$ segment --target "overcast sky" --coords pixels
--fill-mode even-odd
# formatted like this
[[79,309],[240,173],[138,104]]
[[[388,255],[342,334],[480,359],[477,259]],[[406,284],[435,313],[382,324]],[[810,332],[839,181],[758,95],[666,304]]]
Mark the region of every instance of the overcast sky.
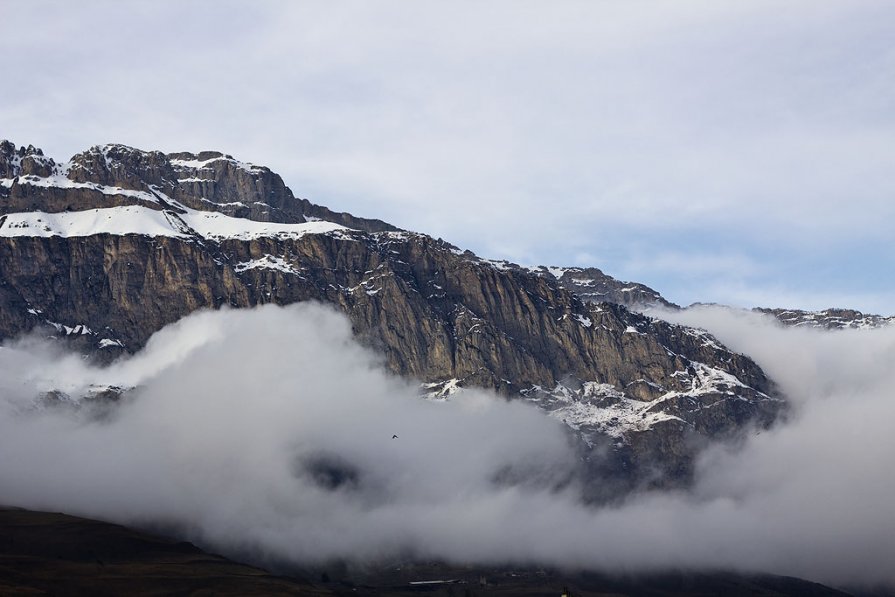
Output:
[[744,306],[851,307],[889,314],[895,312],[895,41],[895,4],[887,0],[827,0],[507,2],[92,2],[0,1],[0,53],[4,58],[0,108],[0,138],[38,146],[61,162],[91,145],[113,142],[166,151],[216,149],[278,171],[296,195],[327,206],[439,236],[483,256],[533,264],[596,266],[615,276],[647,283],[675,302],[715,301]]

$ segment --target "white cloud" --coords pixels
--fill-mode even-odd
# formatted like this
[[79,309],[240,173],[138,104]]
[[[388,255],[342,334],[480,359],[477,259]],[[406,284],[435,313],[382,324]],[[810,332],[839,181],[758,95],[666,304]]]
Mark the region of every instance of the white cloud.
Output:
[[[61,358],[33,341],[0,349],[0,502],[86,514],[125,523],[164,524],[221,551],[302,563],[333,557],[364,560],[411,553],[420,557],[482,562],[539,562],[562,566],[637,571],[669,567],[742,569],[796,575],[830,583],[895,583],[890,563],[895,555],[895,481],[888,473],[895,442],[889,428],[895,409],[891,396],[895,356],[895,329],[839,333],[786,329],[754,314],[706,309],[668,315],[710,329],[724,342],[755,357],[794,402],[792,421],[752,437],[737,451],[715,450],[702,462],[698,484],[688,493],[636,495],[619,507],[597,508],[581,504],[574,487],[554,490],[576,461],[557,423],[528,406],[472,392],[451,403],[421,402],[412,386],[384,373],[373,356],[353,342],[348,321],[322,306],[300,306],[196,314],[158,333],[143,352],[106,370],[93,369],[75,357]],[[64,379],[71,388],[110,379],[142,384],[136,398],[97,423],[62,409],[28,412],[23,401],[50,379]]]

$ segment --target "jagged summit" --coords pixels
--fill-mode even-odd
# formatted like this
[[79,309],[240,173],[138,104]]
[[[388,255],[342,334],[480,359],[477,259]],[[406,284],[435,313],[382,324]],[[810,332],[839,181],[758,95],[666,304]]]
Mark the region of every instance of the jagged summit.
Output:
[[133,190],[145,190],[152,185],[164,185],[170,178],[173,172],[166,156],[158,151],[144,151],[119,144],[108,144],[101,146],[95,146],[72,157],[61,173],[75,182],[97,184]]
[[374,232],[398,229],[379,220],[359,218],[346,213],[338,213],[295,197],[279,176],[268,168],[237,160],[231,156],[217,151],[165,153],[158,151],[146,151],[120,144],[97,145],[72,157],[67,163],[58,164],[33,146],[19,148],[5,140],[0,148],[0,195],[4,199],[0,213],[39,211],[50,213],[130,206],[137,206],[152,210],[182,213],[186,210],[212,211],[247,220],[287,224],[325,220],[358,230]]
[[505,260],[489,260],[496,267],[507,270],[524,270],[538,275],[554,277],[561,286],[587,302],[597,303],[606,302],[637,308],[660,307],[679,309],[679,306],[666,300],[660,293],[643,284],[619,280],[594,267],[570,267],[548,266],[525,267]]
[[31,145],[19,147],[7,140],[1,140],[0,145],[0,178],[12,178],[23,175],[48,176],[54,172],[55,166],[53,160],[44,156],[42,150]]
[[445,399],[460,387],[479,386],[534,403],[566,424],[585,447],[585,457],[605,484],[613,478],[628,486],[642,482],[675,483],[687,478],[699,446],[708,438],[726,437],[751,424],[770,425],[784,406],[772,383],[750,359],[730,351],[705,332],[668,324],[630,311],[624,306],[638,303],[669,304],[649,287],[617,281],[595,268],[527,268],[481,258],[441,240],[328,209],[294,197],[277,173],[219,152],[162,154],[115,144],[94,147],[59,165],[34,148],[20,148],[2,144],[0,195],[0,340],[40,327],[68,340],[86,353],[105,359],[140,349],[157,330],[200,308],[239,307],[316,300],[333,305],[348,317],[361,341],[378,351],[392,372],[421,381],[430,399]]

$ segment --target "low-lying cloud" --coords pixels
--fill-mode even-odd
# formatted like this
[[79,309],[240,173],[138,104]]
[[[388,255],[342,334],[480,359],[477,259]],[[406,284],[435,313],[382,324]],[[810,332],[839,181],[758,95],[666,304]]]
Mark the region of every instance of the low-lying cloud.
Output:
[[[735,451],[718,447],[702,459],[698,481],[690,492],[640,494],[615,507],[585,506],[573,481],[577,458],[563,427],[531,406],[475,391],[463,392],[445,403],[420,400],[417,386],[387,374],[374,354],[355,343],[347,320],[326,307],[303,305],[195,314],[157,333],[141,353],[107,368],[96,368],[43,342],[29,338],[0,348],[0,503],[69,512],[131,524],[172,526],[193,540],[229,553],[253,552],[258,559],[307,564],[334,558],[372,560],[399,555],[473,562],[515,562],[626,571],[684,568],[729,568],[796,575],[830,583],[895,582],[895,482],[890,463],[894,448],[895,329],[853,332],[786,331],[762,316],[717,309],[702,309],[671,316],[709,329],[727,344],[754,357],[795,403],[789,423],[753,436]],[[104,417],[62,407],[34,408],[34,395],[55,388],[77,396],[98,383],[138,387]]]

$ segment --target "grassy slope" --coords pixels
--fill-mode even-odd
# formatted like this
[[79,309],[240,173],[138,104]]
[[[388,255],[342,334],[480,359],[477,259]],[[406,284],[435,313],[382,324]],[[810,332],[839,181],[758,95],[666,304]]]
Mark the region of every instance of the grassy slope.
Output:
[[[557,597],[565,586],[575,595],[615,595],[670,597],[695,596],[841,596],[846,594],[799,579],[770,576],[751,576],[729,573],[669,573],[664,575],[617,577],[593,573],[564,573],[536,568],[464,567],[433,563],[414,563],[365,569],[362,573],[330,570],[324,583],[314,585],[301,578],[275,576],[263,570],[209,554],[191,544],[135,531],[121,526],[59,514],[0,507],[0,595],[90,595],[99,597],[115,595],[363,595],[379,597],[422,594],[452,596],[532,596]],[[412,587],[409,582],[435,579],[458,579],[455,585]],[[313,573],[315,578],[322,576],[319,569]]]

